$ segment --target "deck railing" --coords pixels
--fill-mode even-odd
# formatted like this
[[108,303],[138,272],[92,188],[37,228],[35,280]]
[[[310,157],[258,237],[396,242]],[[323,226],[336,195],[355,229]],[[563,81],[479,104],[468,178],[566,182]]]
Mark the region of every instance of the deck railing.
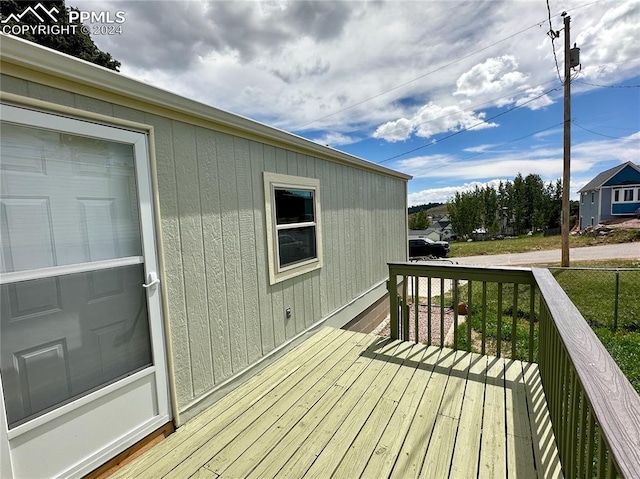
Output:
[[[535,268],[479,268],[457,265],[414,263],[389,263],[389,285],[391,314],[391,335],[393,339],[420,340],[437,345],[526,360],[538,364],[564,474],[568,478],[640,478],[640,398],[587,323],[548,270]],[[452,333],[447,343],[442,328],[446,314],[453,318]],[[435,342],[429,333],[419,331],[421,324],[430,330],[440,328],[439,340]],[[458,306],[462,303],[467,312],[464,324],[459,324]]]

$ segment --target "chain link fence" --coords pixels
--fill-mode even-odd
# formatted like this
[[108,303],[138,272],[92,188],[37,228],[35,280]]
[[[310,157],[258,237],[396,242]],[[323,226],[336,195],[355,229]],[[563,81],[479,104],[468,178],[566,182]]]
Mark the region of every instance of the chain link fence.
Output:
[[614,331],[621,329],[631,332],[640,332],[640,268],[559,268],[553,267],[549,269],[588,323],[594,328],[608,328]]

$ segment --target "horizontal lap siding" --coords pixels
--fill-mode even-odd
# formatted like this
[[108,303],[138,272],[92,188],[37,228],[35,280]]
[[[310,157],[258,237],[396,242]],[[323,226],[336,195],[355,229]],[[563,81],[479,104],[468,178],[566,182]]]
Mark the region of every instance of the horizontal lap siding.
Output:
[[[310,326],[331,314],[387,277],[386,262],[405,259],[405,217],[406,183],[400,180],[140,111],[10,77],[3,77],[2,86],[5,91],[147,124],[154,126],[161,225],[165,264],[163,279],[168,299],[170,333],[173,350],[172,364],[179,407],[183,409],[213,388]],[[320,178],[321,221],[324,268],[271,286],[268,281],[263,176],[264,171],[307,177]],[[285,310],[291,307],[292,318],[286,319]]]

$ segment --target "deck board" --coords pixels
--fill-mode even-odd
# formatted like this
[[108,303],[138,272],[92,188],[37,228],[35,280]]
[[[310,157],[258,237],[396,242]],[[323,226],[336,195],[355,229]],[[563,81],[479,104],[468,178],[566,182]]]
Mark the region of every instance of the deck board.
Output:
[[560,477],[561,471],[536,365],[429,346],[385,339],[376,336],[325,328],[225,397],[132,463],[115,474],[114,479],[138,477],[212,478],[327,477],[345,478],[412,477]]

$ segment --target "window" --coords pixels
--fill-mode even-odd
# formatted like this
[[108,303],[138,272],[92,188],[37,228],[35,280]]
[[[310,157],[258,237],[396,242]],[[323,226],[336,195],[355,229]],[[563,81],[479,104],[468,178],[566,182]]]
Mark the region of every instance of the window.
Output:
[[317,179],[284,175],[264,172],[267,233],[270,285],[322,267],[320,215],[319,183]]
[[640,189],[638,189],[638,193],[636,194],[637,187],[636,186],[629,188],[617,188],[613,190],[613,203],[620,203],[631,202],[635,201],[635,198],[640,201]]
[[591,203],[593,204],[595,201],[595,192],[592,192],[591,195]]

